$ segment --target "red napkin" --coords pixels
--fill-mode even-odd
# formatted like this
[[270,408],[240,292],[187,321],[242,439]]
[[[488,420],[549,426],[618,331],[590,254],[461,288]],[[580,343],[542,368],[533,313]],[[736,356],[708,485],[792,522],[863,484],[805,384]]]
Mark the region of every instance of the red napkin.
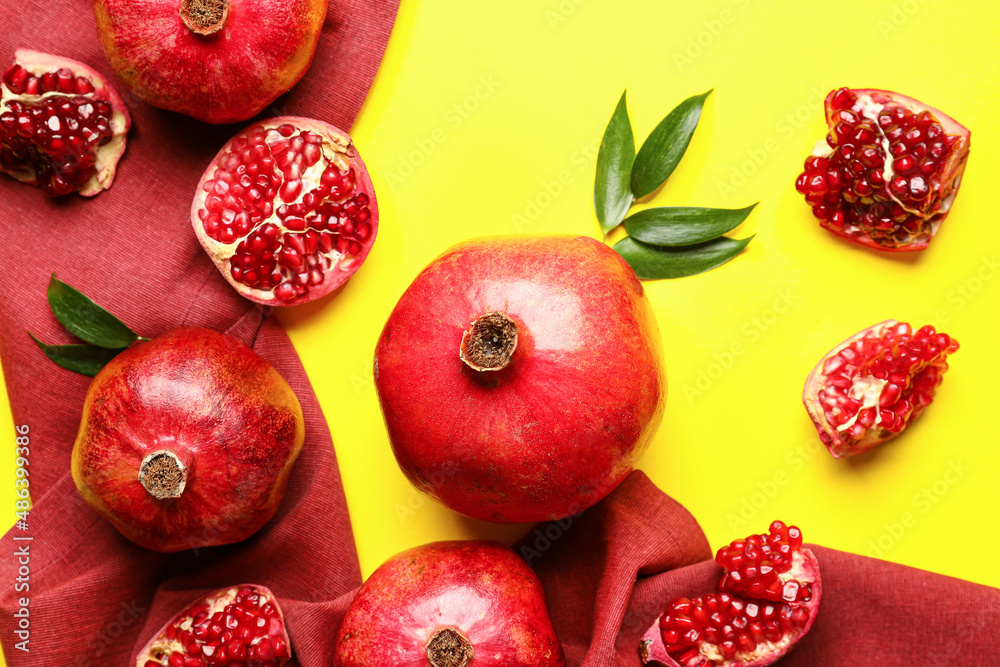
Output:
[[[331,642],[342,614],[361,578],[346,505],[327,424],[296,353],[283,331],[225,283],[196,241],[189,220],[189,208],[202,171],[237,127],[215,127],[153,108],[128,94],[111,74],[97,38],[90,1],[29,0],[8,13],[0,37],[0,62],[7,62],[21,46],[78,59],[98,69],[123,95],[135,122],[113,189],[89,200],[73,196],[56,201],[4,177],[0,178],[0,263],[9,278],[0,295],[0,357],[16,424],[30,427],[29,478],[33,504],[25,530],[13,528],[0,547],[0,637],[8,666],[128,666],[130,656],[169,618],[204,591],[249,581],[270,586],[278,595],[290,628],[298,665],[331,665]],[[80,500],[70,475],[70,456],[89,379],[58,368],[44,357],[27,336],[27,329],[49,343],[72,342],[47,308],[44,291],[52,272],[109,308],[142,335],[153,336],[181,325],[204,326],[231,333],[251,345],[287,379],[303,404],[307,438],[278,516],[253,538],[239,545],[168,555],[156,554],[133,545]],[[305,79],[264,114],[309,116],[350,129],[380,64],[399,0],[332,0],[315,60]],[[18,649],[21,597],[29,598],[29,652]],[[20,564],[15,552],[28,547],[28,592],[14,590]],[[3,436],[12,445],[14,433]]]
[[[327,426],[298,358],[282,329],[230,289],[197,245],[188,220],[190,201],[203,168],[235,129],[211,127],[150,107],[126,95],[135,123],[115,187],[93,199],[49,200],[31,188],[0,179],[0,261],[7,279],[0,295],[0,357],[16,424],[30,427],[30,484],[34,503],[25,530],[15,528],[2,539],[0,563],[0,637],[8,666],[130,666],[130,656],[169,618],[199,594],[235,583],[258,582],[274,589],[285,612],[298,665],[329,667],[337,625],[361,580],[348,515]],[[152,336],[186,323],[226,331],[253,345],[292,385],[304,407],[307,439],[279,515],[255,537],[238,545],[170,555],[156,554],[134,546],[80,500],[69,474],[69,459],[88,379],[58,368],[43,357],[26,335],[28,329],[47,342],[71,342],[48,310],[43,296],[51,271],[110,308],[143,335]],[[655,488],[641,473],[635,473],[608,499],[579,518],[537,526],[516,547],[541,576],[570,665],[638,665],[637,641],[665,604],[678,595],[710,592],[718,579],[707,540],[690,514]],[[816,547],[823,571],[824,597],[817,625],[781,665],[913,665],[1000,664],[993,652],[1000,641],[1000,591],[887,563]],[[395,14],[396,0],[333,0],[314,68],[273,112],[314,116],[348,129],[360,107],[379,62]],[[78,58],[107,74],[106,62],[95,39],[89,2],[27,0],[12,13],[0,36],[0,58],[9,58],[18,45]],[[29,653],[18,649],[20,597],[29,597]],[[18,550],[28,546],[28,574],[19,575]],[[14,591],[20,575],[31,587],[27,592]]]

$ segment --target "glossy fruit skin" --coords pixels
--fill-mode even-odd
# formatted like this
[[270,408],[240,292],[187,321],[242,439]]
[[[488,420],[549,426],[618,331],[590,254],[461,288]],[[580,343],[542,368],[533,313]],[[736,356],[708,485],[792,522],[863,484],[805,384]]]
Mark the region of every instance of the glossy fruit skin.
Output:
[[[96,376],[87,391],[81,424],[72,454],[72,475],[82,497],[131,541],[154,551],[167,552],[239,542],[251,536],[271,519],[281,503],[292,466],[304,443],[304,422],[298,399],[278,372],[246,345],[226,335],[206,329],[186,327],[136,345],[115,357]],[[179,498],[156,500],[136,478],[144,458],[159,450],[171,450],[189,469],[186,485]]]
[[334,666],[339,667],[429,667],[426,645],[437,630],[448,627],[457,630],[472,644],[475,654],[468,667],[557,667],[565,664],[561,647],[552,627],[540,582],[528,565],[510,549],[498,543],[485,541],[453,541],[432,543],[405,551],[391,558],[376,570],[359,590],[345,615],[338,632]]
[[115,72],[135,94],[154,106],[185,114],[205,122],[216,124],[240,122],[259,113],[298,82],[311,64],[325,18],[328,4],[326,0],[228,0],[228,15],[221,30],[211,35],[198,35],[186,26],[180,15],[181,0],[95,0],[94,7],[100,41]]
[[[374,376],[393,450],[404,473],[418,488],[464,515],[497,522],[527,522],[566,517],[588,508],[609,493],[632,470],[662,420],[666,391],[659,332],[641,283],[623,259],[604,244],[582,236],[481,238],[460,243],[432,262],[413,282],[389,317],[376,347]],[[520,337],[508,367],[498,371],[477,372],[458,359],[463,334],[475,318],[499,310],[516,321]]]

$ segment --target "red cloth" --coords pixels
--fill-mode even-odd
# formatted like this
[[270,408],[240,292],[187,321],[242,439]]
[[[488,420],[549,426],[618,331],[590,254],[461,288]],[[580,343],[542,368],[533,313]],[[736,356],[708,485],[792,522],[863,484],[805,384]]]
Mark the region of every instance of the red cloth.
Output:
[[[187,219],[190,201],[203,168],[234,129],[212,127],[154,109],[127,95],[135,123],[115,187],[93,199],[49,200],[33,189],[0,179],[0,261],[8,278],[0,295],[0,356],[16,423],[30,426],[30,481],[34,503],[25,532],[14,528],[0,544],[0,638],[9,666],[128,665],[130,656],[172,615],[203,592],[246,581],[269,585],[281,599],[298,663],[307,667],[329,666],[338,622],[361,580],[349,520],[327,425],[298,358],[283,331],[229,288],[198,246]],[[257,535],[242,544],[171,555],[156,554],[132,545],[79,499],[69,473],[69,458],[88,380],[53,366],[29,341],[26,329],[48,342],[70,342],[44,303],[50,271],[108,306],[143,335],[152,336],[183,324],[213,327],[250,342],[293,386],[305,411],[307,439],[279,515]],[[576,519],[543,525],[529,532],[518,548],[540,574],[570,665],[638,665],[637,640],[670,598],[711,591],[718,577],[705,536],[690,515],[637,472],[603,503]],[[782,664],[840,666],[934,664],[1000,664],[992,649],[1000,643],[1000,591],[817,547],[824,574],[824,604],[814,629]],[[319,117],[348,129],[360,107],[379,62],[394,16],[397,0],[333,0],[315,64],[303,82],[279,102],[277,112]],[[95,38],[88,1],[28,0],[7,13],[0,37],[0,59],[25,46],[80,59],[106,73],[107,65]],[[18,597],[30,597],[30,653],[15,649]],[[14,591],[19,566],[14,550],[30,543],[29,593]]]

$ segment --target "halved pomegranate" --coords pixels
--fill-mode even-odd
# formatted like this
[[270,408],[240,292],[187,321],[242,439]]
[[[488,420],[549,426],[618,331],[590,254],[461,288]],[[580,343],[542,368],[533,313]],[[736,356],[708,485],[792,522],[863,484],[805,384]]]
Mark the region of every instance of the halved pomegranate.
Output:
[[689,598],[683,597],[674,600],[646,633],[640,643],[640,655],[644,664],[665,665],[669,667],[758,667],[772,663],[787,653],[810,628],[815,620],[821,600],[821,583],[818,563],[813,553],[802,545],[802,534],[796,527],[776,521],[771,524],[768,534],[752,535],[719,550],[715,560],[725,571],[719,585],[721,592]]
[[909,324],[887,319],[854,335],[827,353],[807,378],[803,392],[803,402],[825,445],[836,459],[861,453],[897,436],[930,405],[948,367],[947,356],[959,348],[958,342],[946,334],[937,332],[929,325],[915,331]]
[[291,659],[291,648],[283,617],[274,594],[265,586],[245,584],[220,590],[198,600],[167,623],[139,653],[135,663],[136,667],[281,667]]
[[192,223],[200,241],[226,279],[247,299],[267,305],[294,305],[317,299],[345,283],[362,264],[376,239],[378,212],[374,190],[365,166],[348,135],[328,123],[297,117],[277,117],[248,126],[222,148],[202,177],[191,210]]
[[796,183],[796,189],[805,196],[821,226],[849,241],[879,250],[896,251],[914,251],[926,248],[950,210],[959,187],[969,153],[970,131],[947,115],[912,98],[889,91],[870,89],[850,89],[845,87],[827,94],[824,113],[830,130],[825,140],[817,143]]
[[77,191],[84,196],[92,196],[112,186],[117,163],[125,149],[130,117],[119,95],[91,68],[74,60],[25,49],[17,49],[13,63],[0,78],[0,171],[24,183],[38,186],[50,195],[57,196]]

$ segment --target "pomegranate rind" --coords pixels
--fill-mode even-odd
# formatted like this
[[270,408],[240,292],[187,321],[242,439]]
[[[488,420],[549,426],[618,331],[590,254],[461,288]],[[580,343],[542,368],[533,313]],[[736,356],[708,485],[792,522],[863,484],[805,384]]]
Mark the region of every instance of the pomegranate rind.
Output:
[[[115,176],[117,164],[126,149],[127,134],[131,127],[131,118],[122,99],[97,71],[81,62],[72,59],[23,48],[15,50],[14,63],[37,76],[63,68],[71,70],[75,75],[87,78],[96,90],[86,96],[106,101],[112,105],[113,113],[111,120],[112,140],[97,149],[95,174],[77,191],[81,196],[92,197],[111,187]],[[41,100],[48,96],[61,93],[47,93],[38,96],[10,94],[5,86],[0,85],[0,109],[6,100],[16,98],[31,102]],[[1,170],[23,184],[38,185],[36,175],[33,170],[26,169],[17,171]]]
[[[958,138],[952,150],[937,176],[931,181],[935,195],[931,198],[937,205],[924,216],[928,221],[930,230],[929,236],[910,235],[909,240],[894,246],[880,244],[865,234],[852,234],[847,230],[832,224],[827,220],[820,220],[820,226],[835,235],[846,240],[880,252],[912,252],[926,249],[950,211],[953,202],[958,192],[968,159],[971,134],[969,129],[945,113],[914,98],[891,91],[876,89],[861,88],[849,90],[859,97],[863,97],[881,108],[888,105],[900,106],[913,113],[924,111],[931,112],[947,134]],[[825,97],[824,112],[827,124],[831,129],[835,124],[833,99],[840,89],[834,89]],[[834,152],[821,140],[816,147],[822,146],[824,156]]]
[[[187,648],[182,646],[178,641],[168,639],[166,635],[167,631],[179,618],[183,616],[196,605],[205,604],[210,607],[211,612],[222,610],[229,602],[236,598],[239,591],[244,588],[251,588],[274,605],[282,625],[282,637],[288,649],[288,655],[279,659],[279,665],[286,665],[292,657],[292,646],[284,621],[284,617],[276,596],[269,588],[256,584],[240,584],[215,591],[210,594],[193,600],[183,607],[181,611],[164,624],[147,644],[136,654],[135,663],[136,667],[145,667],[148,661],[158,662],[153,651],[159,647],[162,650],[177,650],[185,653]],[[159,664],[167,665],[166,661]]]
[[[198,184],[190,215],[193,228],[199,241],[222,275],[242,296],[256,303],[271,306],[293,306],[319,299],[343,285],[362,265],[374,244],[378,230],[378,207],[374,187],[365,164],[347,133],[324,121],[292,116],[281,116],[254,123],[231,138],[220,150],[204,173]],[[272,290],[261,290],[250,287],[234,279],[231,274],[229,261],[238,246],[247,237],[239,237],[229,245],[214,239],[207,234],[199,215],[207,197],[204,185],[214,177],[220,161],[229,151],[233,143],[259,129],[274,129],[286,124],[291,125],[302,131],[311,131],[323,137],[324,147],[342,155],[353,170],[356,179],[355,191],[367,194],[369,201],[371,235],[362,245],[360,254],[327,269],[323,284],[310,287],[307,294],[286,300],[278,299]],[[254,230],[271,221],[280,226],[280,222],[273,216],[254,226]]]
[[[737,654],[733,660],[725,660],[720,663],[721,667],[764,667],[777,661],[789,652],[809,631],[817,618],[822,596],[822,585],[818,560],[810,549],[802,545],[796,553],[792,568],[780,577],[784,580],[794,579],[809,583],[812,589],[812,598],[807,602],[792,603],[792,607],[805,607],[808,611],[808,617],[802,629],[794,634],[784,637],[780,642],[759,644],[757,649],[749,654]],[[684,667],[667,653],[659,626],[662,613],[640,639],[639,654],[644,665],[671,667]],[[738,593],[731,594],[745,600],[753,600]]]

